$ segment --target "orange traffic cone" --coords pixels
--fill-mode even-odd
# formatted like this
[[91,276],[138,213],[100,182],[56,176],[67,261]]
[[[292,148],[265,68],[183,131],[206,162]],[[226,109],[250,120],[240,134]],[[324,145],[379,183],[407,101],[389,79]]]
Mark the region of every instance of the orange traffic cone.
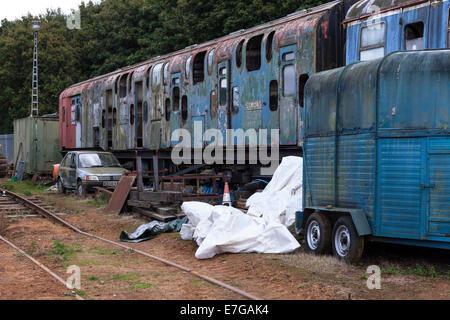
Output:
[[231,207],[232,205],[229,189],[228,183],[226,182],[225,181],[225,185],[223,198],[222,205],[227,205]]

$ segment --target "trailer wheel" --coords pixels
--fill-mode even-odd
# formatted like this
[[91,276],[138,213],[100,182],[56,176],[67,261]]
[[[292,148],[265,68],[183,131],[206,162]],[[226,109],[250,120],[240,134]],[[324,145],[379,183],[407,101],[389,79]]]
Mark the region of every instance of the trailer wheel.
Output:
[[308,219],[305,228],[306,232],[305,234],[306,246],[306,250],[310,253],[316,254],[320,254],[329,253],[331,248],[331,225],[329,219],[323,214],[315,212]]
[[355,263],[359,261],[363,253],[364,249],[364,238],[359,236],[353,223],[350,217],[345,216],[338,219],[335,224],[333,230],[333,236],[332,243],[333,253],[338,259],[346,261],[350,263]]

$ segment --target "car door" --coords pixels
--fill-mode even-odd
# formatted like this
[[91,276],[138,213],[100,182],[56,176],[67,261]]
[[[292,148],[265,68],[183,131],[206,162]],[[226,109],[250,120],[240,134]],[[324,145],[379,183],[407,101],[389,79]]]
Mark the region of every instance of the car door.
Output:
[[69,159],[71,158],[72,154],[73,153],[68,153],[64,158],[61,163],[59,170],[59,176],[61,180],[64,187],[68,187],[69,186],[68,175],[68,171],[70,162]]
[[77,179],[76,174],[76,169],[77,165],[76,164],[76,160],[77,156],[76,153],[72,153],[71,158],[69,158],[69,164],[67,172],[68,174],[68,186],[72,188],[76,187],[76,183]]

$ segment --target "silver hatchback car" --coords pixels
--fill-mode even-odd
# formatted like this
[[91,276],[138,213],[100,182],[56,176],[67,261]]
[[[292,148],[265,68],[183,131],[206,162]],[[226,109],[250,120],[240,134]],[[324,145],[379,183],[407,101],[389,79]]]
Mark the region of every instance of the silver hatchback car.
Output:
[[122,167],[117,159],[113,154],[108,152],[86,151],[73,151],[67,153],[60,165],[58,172],[58,188],[61,193],[65,193],[66,189],[75,189],[79,196],[84,197],[88,191],[97,186],[108,187],[117,185],[122,175],[127,170]]

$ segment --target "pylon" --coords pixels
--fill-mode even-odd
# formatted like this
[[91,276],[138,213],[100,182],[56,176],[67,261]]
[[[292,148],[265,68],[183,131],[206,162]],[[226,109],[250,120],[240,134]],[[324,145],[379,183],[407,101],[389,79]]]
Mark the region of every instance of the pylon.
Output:
[[226,182],[225,181],[225,185],[223,198],[222,205],[227,205],[231,207],[232,205],[229,189],[228,183]]

